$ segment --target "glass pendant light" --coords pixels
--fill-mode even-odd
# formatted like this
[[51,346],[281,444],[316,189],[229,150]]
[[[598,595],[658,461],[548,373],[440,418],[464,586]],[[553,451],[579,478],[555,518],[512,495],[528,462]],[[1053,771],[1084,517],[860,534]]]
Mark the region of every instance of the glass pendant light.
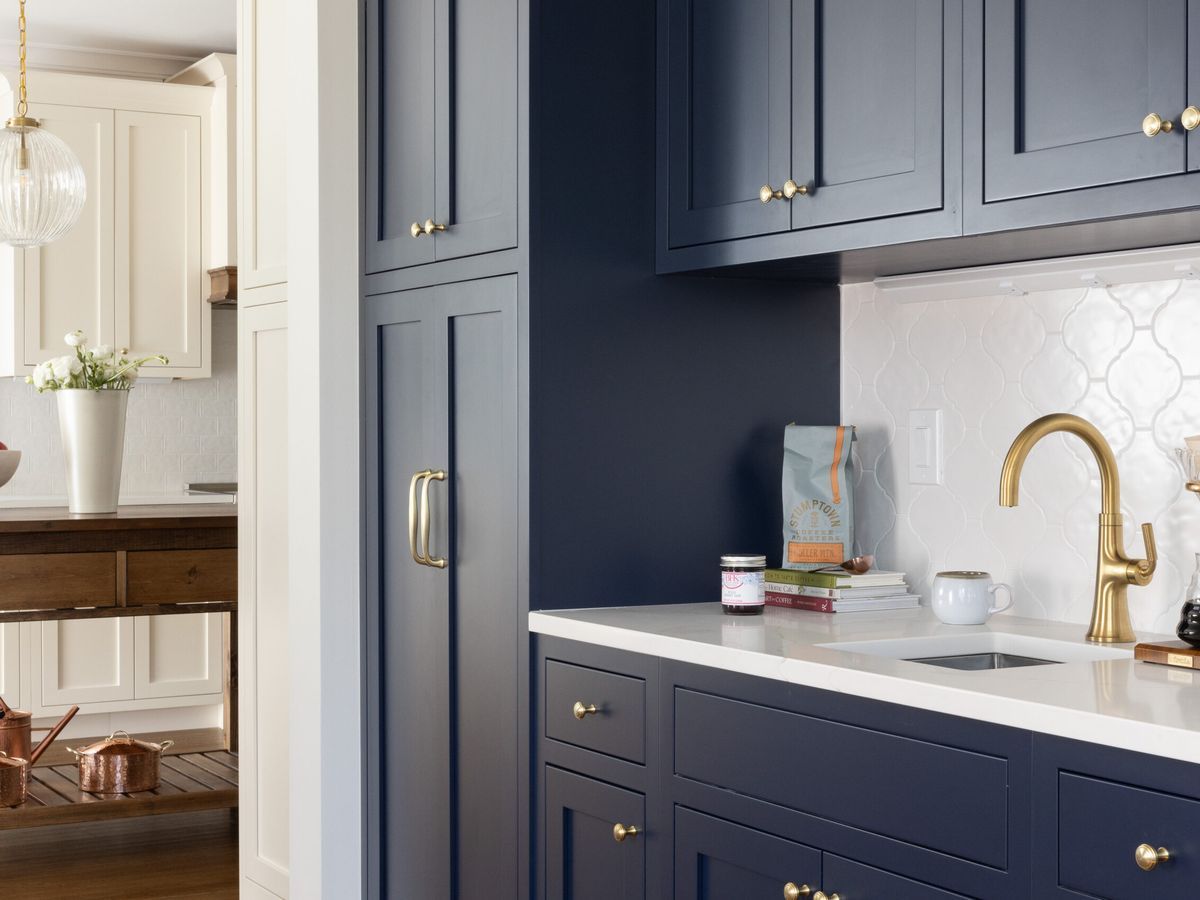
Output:
[[0,241],[16,247],[35,247],[49,243],[63,236],[78,220],[86,199],[86,181],[81,164],[67,144],[56,136],[41,129],[39,120],[28,117],[26,81],[26,33],[25,0],[20,0],[19,27],[19,98],[15,117],[9,118],[0,132]]

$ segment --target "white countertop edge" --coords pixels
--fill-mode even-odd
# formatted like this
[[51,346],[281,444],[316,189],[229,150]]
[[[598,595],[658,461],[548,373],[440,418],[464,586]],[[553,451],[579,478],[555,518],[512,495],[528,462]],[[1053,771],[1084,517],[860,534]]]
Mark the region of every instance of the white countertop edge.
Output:
[[529,613],[529,630],[535,633],[815,688],[1081,741],[1200,764],[1200,734],[1180,728],[924,682],[840,666],[724,647],[626,628],[579,621],[548,613]]

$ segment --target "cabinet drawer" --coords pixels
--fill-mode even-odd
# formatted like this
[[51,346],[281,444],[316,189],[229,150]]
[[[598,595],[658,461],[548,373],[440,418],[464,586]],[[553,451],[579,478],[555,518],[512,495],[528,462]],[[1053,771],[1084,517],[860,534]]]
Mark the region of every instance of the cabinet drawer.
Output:
[[817,850],[750,828],[676,806],[675,818],[675,900],[731,900],[735,898],[779,898],[789,883],[814,892],[821,886],[821,853]]
[[[547,659],[545,668],[546,690],[545,728],[547,737],[640,764],[645,763],[645,683],[643,679],[555,661]],[[575,713],[576,702],[588,707],[595,706],[596,712],[577,717]]]
[[223,601],[232,601],[237,599],[237,549],[215,549],[211,550],[148,551],[130,552],[127,558],[127,605],[139,605]]
[[999,869],[1008,868],[1009,761],[999,757],[676,687],[675,694],[674,768],[676,775]]
[[80,606],[112,606],[116,604],[116,554],[99,552],[90,553],[28,554],[0,555],[0,609],[10,610],[34,608],[68,608]]
[[[1058,775],[1059,835],[1058,868],[1060,888],[1118,900],[1153,897],[1195,897],[1200,878],[1200,801],[1060,770]],[[1135,850],[1142,843],[1167,849],[1172,857],[1145,872],[1135,863]]]
[[827,853],[823,857],[822,890],[831,895],[835,893],[849,900],[894,900],[899,897],[908,900],[967,900],[964,896],[831,854]]

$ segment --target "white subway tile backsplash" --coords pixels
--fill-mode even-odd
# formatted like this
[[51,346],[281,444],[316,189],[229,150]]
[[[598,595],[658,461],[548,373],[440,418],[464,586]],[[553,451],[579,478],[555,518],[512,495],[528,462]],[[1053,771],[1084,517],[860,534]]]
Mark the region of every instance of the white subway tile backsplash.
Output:
[[[182,493],[187,483],[236,481],[237,473],[236,455],[237,405],[236,312],[215,311],[213,317],[213,358],[211,379],[137,384],[130,395],[121,488],[123,496]],[[23,453],[21,463],[12,480],[0,490],[0,499],[17,497],[33,499],[60,498],[65,503],[66,484],[54,395],[37,393],[22,380],[0,380],[0,440]]]
[[[1172,632],[1200,538],[1200,500],[1185,491],[1171,451],[1185,435],[1200,431],[1200,287],[1186,280],[1003,296],[899,304],[865,284],[843,287],[842,420],[858,426],[857,550],[878,555],[882,566],[906,569],[915,588],[927,596],[933,574],[941,569],[979,567],[1014,586],[1014,613],[1084,623],[1091,614],[1100,483],[1090,451],[1074,437],[1053,435],[1031,454],[1022,477],[1020,507],[1002,510],[997,501],[1000,464],[1014,436],[1032,419],[1050,412],[1073,412],[1094,422],[1111,442],[1120,464],[1128,552],[1142,555],[1141,521],[1154,523],[1160,551],[1160,568],[1149,588],[1130,588],[1130,602],[1135,628]],[[909,485],[906,461],[908,411],[915,408],[943,409],[945,470],[944,485]]]

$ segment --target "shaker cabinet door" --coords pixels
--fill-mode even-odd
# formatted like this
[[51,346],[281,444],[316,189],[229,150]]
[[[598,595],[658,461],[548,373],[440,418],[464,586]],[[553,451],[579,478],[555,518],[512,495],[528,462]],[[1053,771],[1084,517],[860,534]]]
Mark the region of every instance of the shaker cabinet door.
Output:
[[669,0],[667,5],[668,201],[669,244],[677,247],[785,231],[791,226],[788,200],[760,201],[760,190],[765,184],[778,191],[793,174],[791,170],[791,40],[793,5],[812,11],[813,0]]
[[365,27],[364,145],[365,149],[364,201],[365,215],[365,271],[371,273],[429,262],[434,259],[434,241],[424,233],[414,238],[410,228],[435,217],[435,105],[436,75],[446,62],[435,58],[435,3],[430,0],[367,0]]
[[943,0],[840,0],[818,4],[797,3],[792,23],[793,80],[792,153],[791,178],[812,191],[791,201],[792,228],[804,228],[940,209],[943,202]]
[[[571,898],[575,900],[645,900],[646,853],[645,799],[643,795],[547,765],[545,778],[546,866],[546,898]],[[615,825],[638,828],[639,833],[616,841]],[[751,896],[732,893],[729,898]]]

